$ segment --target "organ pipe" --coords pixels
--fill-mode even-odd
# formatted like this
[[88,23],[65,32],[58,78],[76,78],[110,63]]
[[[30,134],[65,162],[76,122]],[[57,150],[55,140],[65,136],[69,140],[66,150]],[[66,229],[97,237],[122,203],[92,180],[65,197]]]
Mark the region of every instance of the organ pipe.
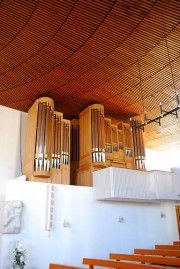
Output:
[[104,118],[102,113],[101,110],[96,109],[92,109],[91,112],[91,133],[92,151],[92,160],[94,163],[97,162],[105,162],[105,149],[104,124]]
[[51,137],[52,123],[51,119],[52,111],[50,106],[49,103],[45,102],[39,102],[38,107],[37,125],[36,134],[35,151],[34,166],[34,170],[37,171],[46,171],[48,172],[50,168],[50,143]]
[[131,124],[133,137],[134,151],[135,158],[136,168],[141,170],[145,169],[145,150],[143,136],[143,130],[142,128],[138,128],[141,124],[140,120],[134,119],[132,121],[131,119]]

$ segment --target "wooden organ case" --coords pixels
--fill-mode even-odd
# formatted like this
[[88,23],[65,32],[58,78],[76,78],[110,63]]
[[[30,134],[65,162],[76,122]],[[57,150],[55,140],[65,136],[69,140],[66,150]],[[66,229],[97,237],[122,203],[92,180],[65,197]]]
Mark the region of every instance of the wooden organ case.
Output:
[[[104,117],[104,107],[99,104],[93,104],[81,112],[79,116],[79,149],[78,153],[79,159],[77,173],[75,172],[74,168],[70,168],[74,171],[72,174],[72,178],[74,172],[74,181],[76,185],[92,186],[92,173],[97,170],[111,166],[115,167],[128,168],[135,169],[134,152],[132,134],[130,124],[124,123],[116,124],[112,124],[111,119]],[[73,149],[74,148],[73,141],[77,141],[77,137],[77,133],[72,134],[74,137],[71,144]],[[77,128],[77,123],[72,122],[71,125]],[[72,165],[74,166],[75,160],[73,160]],[[77,142],[74,142],[76,145],[76,151],[77,149]],[[76,165],[77,168],[77,162]]]
[[80,134],[80,154],[78,174],[77,181],[77,185],[92,186],[92,172],[96,170],[104,168],[107,166],[105,160],[105,150],[104,127],[104,107],[99,104],[93,104],[81,112],[79,116]]
[[124,155],[125,167],[130,169],[134,169],[136,168],[135,165],[134,150],[134,146],[133,141],[131,128],[130,124],[126,123],[122,123],[122,129],[123,145]]
[[79,119],[74,119],[72,120],[71,121],[71,137],[70,150],[71,154],[69,155],[71,156],[70,161],[71,159],[70,166],[70,184],[72,185],[76,185],[77,181],[79,165],[79,144],[80,146],[79,141]]
[[[106,144],[105,150],[106,162],[108,167],[110,166],[124,168],[129,168],[134,169],[135,167],[133,149],[133,142],[131,132],[130,125],[122,122],[116,125],[117,124],[111,124],[111,120],[107,118],[105,118],[105,146]],[[110,133],[111,135],[107,134]]]
[[64,184],[70,184],[70,121],[63,118],[63,113],[58,112],[54,111],[54,102],[51,98],[45,97],[37,99],[28,112],[25,155],[24,170],[27,180],[32,181],[48,182]]

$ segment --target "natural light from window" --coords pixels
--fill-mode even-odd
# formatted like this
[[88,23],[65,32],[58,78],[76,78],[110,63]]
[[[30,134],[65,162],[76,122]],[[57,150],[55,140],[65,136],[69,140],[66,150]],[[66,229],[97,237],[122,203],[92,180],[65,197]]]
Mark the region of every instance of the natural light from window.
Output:
[[151,170],[157,170],[170,171],[172,167],[173,168],[176,167],[180,167],[180,147],[177,147],[176,149],[160,152],[154,150],[148,149],[146,149],[146,168],[148,171]]

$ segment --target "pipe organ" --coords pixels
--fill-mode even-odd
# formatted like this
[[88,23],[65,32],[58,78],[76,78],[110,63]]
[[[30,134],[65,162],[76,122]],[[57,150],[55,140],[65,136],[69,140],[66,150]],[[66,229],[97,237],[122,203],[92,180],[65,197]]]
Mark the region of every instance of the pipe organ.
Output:
[[65,184],[92,186],[92,175],[93,171],[112,166],[116,167],[145,170],[145,152],[143,138],[142,129],[138,127],[141,122],[137,118],[133,118],[130,124],[123,122],[117,124],[113,123],[111,119],[104,116],[104,106],[100,104],[95,104],[91,105],[82,111],[79,115],[79,119],[74,119],[70,121],[63,118],[63,113],[54,111],[54,102],[51,98],[43,97],[36,100],[28,112],[26,143],[25,154],[24,170],[27,180]]
[[141,124],[142,123],[140,118],[138,117],[134,117],[131,121],[132,133],[133,137],[134,151],[135,161],[136,169],[143,170],[145,169],[145,149],[143,135],[143,129],[139,127]]
[[104,118],[104,130],[105,130],[104,132],[105,136],[104,134],[105,138],[105,150],[106,156],[107,158],[109,153],[109,155],[112,154],[112,134],[111,123],[111,119],[107,118]]
[[61,155],[61,151],[62,153],[62,164],[63,162],[63,153],[61,147],[62,135],[63,121],[63,117],[62,113],[56,113],[58,112],[54,113],[51,119],[53,123],[52,136],[52,145],[51,162],[51,168],[59,169],[60,167],[61,158],[60,160]]
[[104,126],[104,107],[99,104],[93,104],[81,112],[79,116],[80,136],[80,153],[78,174],[76,185],[92,186],[92,172],[99,169],[106,167],[105,156],[105,149]]
[[105,118],[105,129],[108,128],[108,132],[112,133],[111,134],[111,139],[108,143],[108,150],[106,150],[106,155],[105,153],[106,158],[106,162],[108,167],[110,166],[117,167],[126,168],[130,168],[134,169],[134,162],[133,147],[133,143],[131,134],[130,129],[130,125],[126,123],[112,124],[110,119]]
[[50,143],[52,134],[51,129],[52,131],[52,122],[53,104],[45,100],[46,101],[39,102],[37,105],[37,120],[36,137],[35,144],[34,165],[34,171],[35,171],[37,175],[43,171],[47,173],[49,172],[50,168],[50,158],[51,150]]
[[79,185],[92,186],[92,173],[97,170],[111,166],[124,168],[128,168],[135,169],[134,155],[132,134],[130,124],[124,123],[116,124],[112,124],[111,119],[104,116],[104,107],[99,104],[93,104],[80,113],[79,117],[80,135],[80,153],[79,166],[76,179],[76,184]]
[[124,141],[123,140],[124,148],[124,159],[126,164],[126,168],[135,169],[134,155],[134,151],[133,149],[134,147],[133,142],[131,129],[130,124],[124,123],[122,123],[122,130]]
[[70,183],[70,121],[63,119],[63,113],[58,112],[54,111],[54,102],[51,98],[43,97],[38,99],[37,99],[28,112],[27,130],[26,137],[25,159],[24,166],[24,172],[28,180],[57,183],[68,184]]
[[95,163],[104,163],[105,161],[105,150],[104,131],[104,110],[98,105],[96,109],[96,107],[91,109],[91,137],[92,155],[92,162]]

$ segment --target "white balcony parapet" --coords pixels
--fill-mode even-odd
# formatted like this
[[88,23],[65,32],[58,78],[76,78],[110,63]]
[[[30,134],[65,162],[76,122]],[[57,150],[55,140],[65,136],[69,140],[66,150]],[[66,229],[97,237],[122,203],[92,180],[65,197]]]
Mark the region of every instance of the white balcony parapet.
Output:
[[134,170],[122,168],[112,167],[103,169],[93,172],[93,186],[95,187],[96,199],[99,200],[122,201],[148,202],[159,202],[162,200],[169,200],[176,201],[180,200],[179,192],[180,194],[180,188],[178,191],[176,187],[177,186],[176,182],[178,178],[174,176],[174,172],[156,171],[144,171]]

